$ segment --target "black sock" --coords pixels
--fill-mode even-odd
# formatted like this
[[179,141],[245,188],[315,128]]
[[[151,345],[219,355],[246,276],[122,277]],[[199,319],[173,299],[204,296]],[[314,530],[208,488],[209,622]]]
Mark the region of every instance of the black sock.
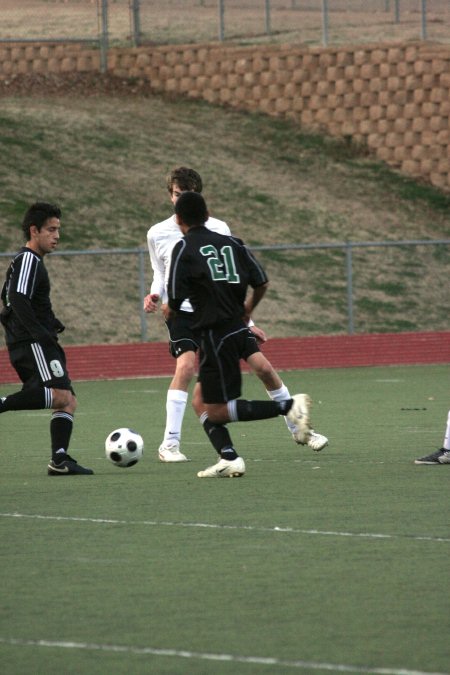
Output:
[[61,411],[57,411],[53,413],[50,425],[51,444],[52,452],[52,458],[57,462],[63,460],[68,448],[73,427],[73,416],[69,413]]
[[9,411],[28,410],[51,408],[52,406],[52,394],[51,389],[43,387],[33,387],[20,390],[20,391],[0,399],[0,413]]
[[[292,406],[292,399],[278,402],[276,401],[254,401],[239,399],[234,401],[236,421],[247,421],[272,418],[281,415],[286,415]],[[233,422],[235,417],[233,413]]]
[[202,422],[203,427],[211,443],[221,457],[230,460],[235,460],[238,456],[232,445],[232,441],[227,428],[225,425],[215,424],[213,423],[206,417]]
[[232,447],[226,447],[221,450],[220,454],[221,458],[231,461],[235,460],[238,456],[238,455],[234,448]]

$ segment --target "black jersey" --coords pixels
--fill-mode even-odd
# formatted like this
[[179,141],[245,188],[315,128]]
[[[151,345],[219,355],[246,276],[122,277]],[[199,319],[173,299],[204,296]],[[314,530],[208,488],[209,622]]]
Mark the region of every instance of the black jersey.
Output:
[[31,249],[23,247],[12,260],[6,275],[6,279],[1,292],[3,307],[1,314],[1,321],[5,329],[7,346],[11,346],[18,343],[29,342],[39,342],[43,344],[55,341],[57,333],[61,332],[64,328],[63,324],[55,317],[50,300],[50,285],[48,273],[41,257]]
[[183,300],[188,297],[194,309],[194,328],[210,328],[224,323],[242,320],[244,313],[244,303],[249,285],[253,288],[265,284],[268,280],[264,270],[240,239],[215,233],[203,226],[191,228],[182,240],[175,245],[172,254],[168,286],[169,305],[173,310],[178,310]]

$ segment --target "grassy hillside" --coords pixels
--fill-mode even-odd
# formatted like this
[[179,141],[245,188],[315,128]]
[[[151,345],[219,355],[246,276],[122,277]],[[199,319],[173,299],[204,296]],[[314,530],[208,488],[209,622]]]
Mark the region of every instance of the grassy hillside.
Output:
[[[21,243],[19,224],[27,205],[38,198],[57,202],[63,207],[62,249],[145,247],[146,231],[151,224],[166,217],[171,210],[165,186],[165,175],[175,166],[183,164],[197,168],[204,178],[206,197],[212,214],[227,221],[234,232],[253,245],[286,244],[329,244],[337,242],[450,238],[450,196],[402,177],[368,156],[365,151],[341,142],[304,134],[296,124],[259,115],[245,114],[186,100],[172,101],[139,93],[94,96],[78,88],[44,95],[45,87],[32,96],[3,94],[0,99],[0,251],[14,251]],[[356,332],[447,329],[450,312],[448,277],[450,247],[401,249],[357,249],[354,256]],[[55,308],[70,328],[66,342],[104,342],[140,339],[137,263],[134,257],[47,259],[53,280]],[[346,332],[345,255],[338,249],[289,252],[282,251],[260,254],[271,276],[271,290],[256,318],[271,336]],[[149,339],[165,339],[165,330],[159,317],[149,319]],[[1,277],[8,261],[0,257]],[[88,310],[91,320],[87,321],[82,316]],[[148,282],[151,271],[146,258]]]

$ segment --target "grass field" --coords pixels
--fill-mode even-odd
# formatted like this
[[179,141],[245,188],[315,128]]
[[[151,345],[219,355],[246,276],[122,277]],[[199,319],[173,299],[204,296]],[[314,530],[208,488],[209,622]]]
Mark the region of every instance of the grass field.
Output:
[[[195,473],[213,461],[215,456],[191,410],[187,411],[182,447],[192,461],[182,465],[161,465],[155,458],[163,430],[166,378],[76,384],[79,404],[71,451],[81,462],[95,470],[94,477],[47,478],[48,412],[13,413],[1,415],[2,461],[0,516],[2,535],[2,614],[0,626],[0,666],[3,674],[134,673],[232,675],[341,672],[399,674],[449,672],[449,574],[448,467],[415,466],[412,460],[441,446],[448,406],[448,366],[338,369],[283,373],[291,392],[308,391],[315,401],[313,424],[330,438],[330,446],[318,455],[293,443],[281,419],[230,425],[232,435],[247,464],[247,474],[240,480],[199,480]],[[144,459],[132,469],[117,469],[104,458],[103,443],[108,432],[121,425],[133,426],[145,437]],[[244,393],[248,398],[263,397],[259,383],[251,376],[244,376]],[[2,386],[1,395],[15,388]]]

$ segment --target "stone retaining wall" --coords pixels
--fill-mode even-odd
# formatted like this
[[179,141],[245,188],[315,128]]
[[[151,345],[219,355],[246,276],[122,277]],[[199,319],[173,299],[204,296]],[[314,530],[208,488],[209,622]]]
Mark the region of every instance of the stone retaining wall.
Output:
[[[218,45],[190,45],[150,46],[135,48],[112,48],[108,54],[108,71],[119,78],[147,79],[155,92],[183,95],[221,105],[293,119],[306,129],[336,136],[343,136],[365,145],[381,160],[411,176],[423,179],[444,190],[450,191],[450,46],[425,43],[395,43],[350,47],[314,48],[272,45],[241,47]],[[99,50],[80,45],[42,44],[11,44],[0,46],[0,79],[6,80],[14,75],[100,71]]]

